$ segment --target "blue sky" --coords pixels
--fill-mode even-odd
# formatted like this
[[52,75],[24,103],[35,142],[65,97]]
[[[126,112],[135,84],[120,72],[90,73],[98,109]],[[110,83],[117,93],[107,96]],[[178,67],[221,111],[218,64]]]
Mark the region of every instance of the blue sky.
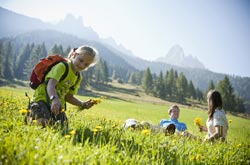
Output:
[[59,21],[64,18],[68,12],[76,16],[82,16],[84,21],[84,26],[91,26],[102,38],[111,37],[131,51],[137,56],[149,60],[153,60],[161,56],[165,56],[171,47],[178,44],[184,49],[185,55],[191,55],[196,57],[210,70],[216,72],[250,77],[250,1],[248,0],[104,0],[51,0],[0,0],[0,6],[22,14],[40,19],[47,22]]

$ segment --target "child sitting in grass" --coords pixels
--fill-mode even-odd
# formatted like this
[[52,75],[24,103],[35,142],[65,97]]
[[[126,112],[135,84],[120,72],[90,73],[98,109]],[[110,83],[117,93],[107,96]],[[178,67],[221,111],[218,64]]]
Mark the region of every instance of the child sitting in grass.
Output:
[[[203,126],[198,123],[197,124],[197,125],[202,133],[202,131],[208,132],[208,134],[204,141],[209,141],[213,142],[214,140],[219,139],[222,141],[225,141],[228,129],[228,121],[226,117],[225,112],[222,107],[223,106],[221,94],[218,91],[214,90],[210,90],[207,95],[208,109],[208,118],[206,122],[206,126]],[[195,136],[187,132],[186,132],[182,135],[187,136],[192,138],[196,138]]]

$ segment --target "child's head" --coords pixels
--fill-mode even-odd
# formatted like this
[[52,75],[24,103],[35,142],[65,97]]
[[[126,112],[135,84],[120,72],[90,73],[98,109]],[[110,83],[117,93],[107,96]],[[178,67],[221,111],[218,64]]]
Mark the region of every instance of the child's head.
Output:
[[180,110],[178,106],[176,105],[174,105],[170,107],[168,111],[168,115],[169,114],[171,119],[178,119],[179,118],[179,114]]
[[85,45],[84,45],[77,48],[72,49],[69,54],[68,57],[72,62],[74,69],[74,70],[79,71],[88,69],[90,67],[94,66],[96,64],[97,60],[98,53],[96,49],[92,47]]
[[209,118],[212,118],[214,112],[216,108],[217,108],[221,109],[222,107],[222,99],[221,95],[218,91],[214,90],[210,90],[207,95],[208,109]]

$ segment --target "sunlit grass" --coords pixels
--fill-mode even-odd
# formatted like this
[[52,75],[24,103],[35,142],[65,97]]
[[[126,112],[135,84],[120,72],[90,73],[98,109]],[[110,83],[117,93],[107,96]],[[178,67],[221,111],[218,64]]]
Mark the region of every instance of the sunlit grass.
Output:
[[[153,104],[135,101],[136,102],[117,99],[108,98],[102,101],[89,110],[79,111],[76,107],[69,105],[66,112],[70,122],[70,127],[68,131],[63,131],[56,128],[47,128],[43,129],[35,125],[25,125],[23,121],[23,116],[20,110],[26,110],[28,98],[23,94],[28,89],[0,88],[0,102],[1,106],[0,113],[0,161],[4,164],[250,164],[249,138],[250,128],[250,121],[248,120],[229,115],[227,116],[230,121],[228,134],[226,143],[218,142],[214,144],[206,143],[177,136],[165,136],[161,133],[154,133],[149,130],[145,130],[135,131],[131,129],[124,131],[122,127],[123,122],[128,118],[134,118],[140,121],[144,120],[152,122],[154,124],[158,124],[159,120],[163,118],[168,118],[167,111],[170,105],[163,105]],[[205,136],[205,133],[200,133],[197,126],[194,124],[194,120],[197,116],[202,120],[201,125],[205,125],[207,115],[206,111],[200,110],[195,110],[191,108],[181,106],[180,121],[186,122],[189,132],[201,137]],[[77,96],[84,100],[88,100],[88,97]],[[31,97],[32,91],[28,91]]]

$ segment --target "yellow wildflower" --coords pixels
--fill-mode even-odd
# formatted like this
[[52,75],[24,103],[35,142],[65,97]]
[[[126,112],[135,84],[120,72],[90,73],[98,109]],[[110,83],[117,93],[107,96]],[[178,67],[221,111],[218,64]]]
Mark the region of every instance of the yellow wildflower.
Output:
[[77,131],[73,130],[69,132],[70,135],[74,135],[76,132]]
[[112,128],[114,128],[118,125],[114,124],[113,123]]
[[102,129],[102,126],[101,126],[97,125],[99,126],[94,127],[99,130]]
[[201,122],[202,120],[198,117],[197,116],[194,120],[194,124],[198,126],[202,125],[201,124]]
[[24,115],[29,111],[25,109],[21,109],[19,112],[23,115]]
[[197,154],[196,156],[196,160],[200,160],[202,156],[201,154]]
[[97,132],[99,130],[95,128],[91,130],[93,131],[91,132]]
[[145,135],[149,135],[150,134],[150,130],[146,129],[142,130],[141,133]]
[[238,144],[237,147],[240,148],[241,146],[241,144]]
[[94,104],[98,104],[101,103],[101,100],[99,99],[93,99],[90,101]]
[[72,136],[68,135],[63,136],[66,138],[70,138]]
[[33,120],[32,123],[36,124],[37,122],[37,120]]
[[189,160],[192,161],[195,159],[195,156],[191,155],[190,157],[189,155]]

